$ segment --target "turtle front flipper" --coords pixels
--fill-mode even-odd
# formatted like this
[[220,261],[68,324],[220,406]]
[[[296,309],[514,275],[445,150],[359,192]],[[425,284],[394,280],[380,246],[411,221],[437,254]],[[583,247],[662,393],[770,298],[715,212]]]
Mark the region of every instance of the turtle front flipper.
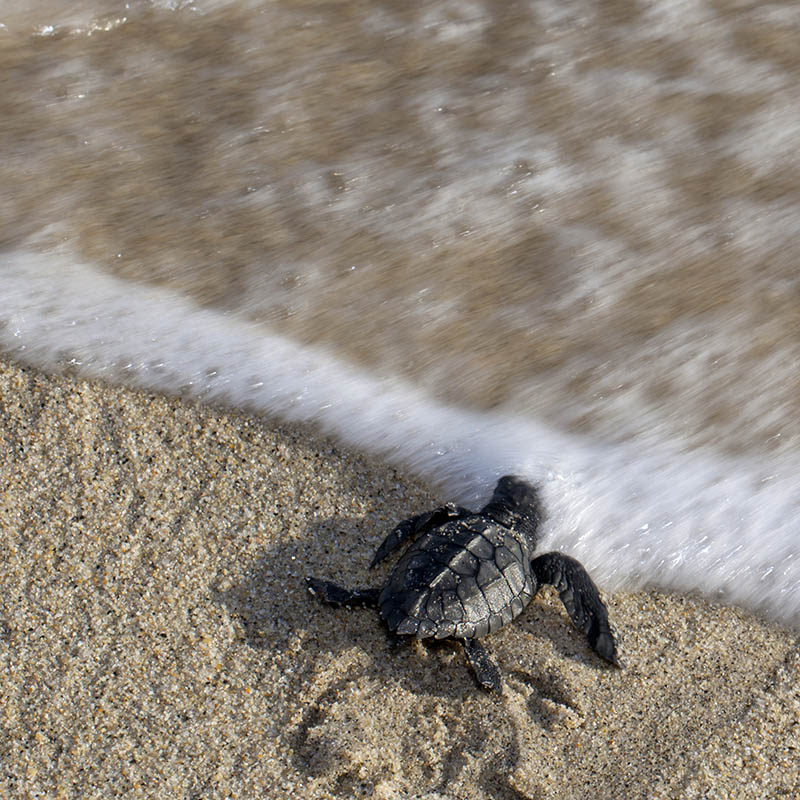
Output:
[[362,607],[377,608],[380,589],[376,588],[349,590],[328,581],[312,578],[307,578],[307,585],[309,592],[319,598],[323,603],[335,607]]
[[412,536],[416,536],[428,530],[439,526],[451,520],[470,515],[472,512],[464,508],[449,503],[441,507],[415,516],[399,523],[388,535],[378,549],[370,565],[370,570],[382,561],[392,552]]
[[466,639],[461,640],[469,663],[480,686],[490,691],[501,692],[502,688],[499,670],[491,660],[485,649],[476,638]]
[[607,608],[600,597],[599,591],[582,565],[574,559],[561,553],[551,552],[533,559],[531,563],[531,568],[537,582],[553,585],[559,593],[560,598],[574,624],[587,635],[590,646],[603,658],[616,666],[620,666],[615,639],[609,624]]

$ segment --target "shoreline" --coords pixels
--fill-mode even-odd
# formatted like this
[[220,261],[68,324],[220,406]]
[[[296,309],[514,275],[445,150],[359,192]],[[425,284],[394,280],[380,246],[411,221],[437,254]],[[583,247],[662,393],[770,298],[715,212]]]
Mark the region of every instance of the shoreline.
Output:
[[53,377],[0,360],[1,429],[5,446],[0,472],[3,563],[0,567],[0,663],[3,698],[0,793],[9,796],[227,797],[582,797],[772,797],[800,792],[795,760],[800,744],[800,659],[796,634],[741,610],[690,597],[653,592],[606,594],[627,667],[619,673],[604,668],[570,624],[554,592],[542,591],[518,622],[486,640],[505,685],[501,699],[477,691],[459,649],[446,644],[389,651],[378,621],[367,611],[337,611],[314,604],[304,592],[304,578],[312,574],[359,586],[371,578],[365,567],[390,525],[441,500],[403,473],[301,428],[174,399],[62,376]]

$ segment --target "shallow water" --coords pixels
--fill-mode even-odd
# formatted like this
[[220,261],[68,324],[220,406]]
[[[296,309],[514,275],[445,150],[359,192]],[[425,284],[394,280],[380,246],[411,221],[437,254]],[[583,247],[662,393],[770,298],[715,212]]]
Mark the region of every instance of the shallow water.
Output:
[[404,463],[453,496],[478,503],[502,471],[523,471],[542,483],[550,507],[549,542],[582,556],[606,587],[647,584],[724,596],[794,624],[800,619],[800,545],[797,532],[800,337],[798,260],[800,11],[795,3],[633,1],[492,3],[433,1],[413,7],[394,2],[160,3],[0,3],[0,347],[26,363],[230,404],[315,423],[350,443]]

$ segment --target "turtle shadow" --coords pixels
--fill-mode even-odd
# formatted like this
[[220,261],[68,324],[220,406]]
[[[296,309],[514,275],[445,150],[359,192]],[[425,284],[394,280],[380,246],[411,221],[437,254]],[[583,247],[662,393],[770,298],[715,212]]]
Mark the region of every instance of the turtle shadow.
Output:
[[[212,593],[240,628],[247,646],[258,650],[269,651],[285,649],[294,631],[290,618],[299,618],[298,605],[304,606],[302,628],[308,643],[301,656],[309,670],[336,661],[355,646],[367,659],[366,669],[371,678],[385,685],[398,684],[412,694],[457,699],[482,690],[476,684],[459,643],[453,639],[416,641],[413,637],[398,637],[390,632],[375,608],[329,607],[309,592],[306,580],[311,577],[330,580],[348,589],[381,587],[393,561],[369,571],[368,565],[383,536],[382,531],[368,544],[352,548],[362,563],[346,573],[337,572],[332,560],[341,562],[341,542],[363,542],[369,519],[350,517],[331,517],[308,525],[300,539],[304,544],[302,555],[296,547],[277,546],[266,549],[246,571],[243,580],[230,587],[219,581],[211,586]],[[442,670],[451,668],[454,674],[442,681]],[[338,557],[330,559],[334,550]]]
[[230,616],[241,628],[246,645],[254,649],[270,651],[281,647],[298,626],[291,621],[299,617],[297,605],[308,605],[308,614],[303,618],[306,626],[316,607],[325,608],[308,592],[306,579],[322,572],[316,566],[320,559],[315,551],[334,549],[334,534],[345,538],[354,537],[358,528],[363,526],[363,520],[350,517],[335,517],[309,525],[304,534],[295,541],[266,548],[244,572],[243,579],[232,586],[222,579],[212,583],[211,590],[215,600],[226,608]]
[[[294,704],[299,718],[286,732],[291,761],[296,770],[313,778],[329,778],[332,797],[352,797],[358,785],[363,791],[365,782],[342,749],[345,739],[338,728],[337,709],[362,690],[377,697],[384,694],[384,688],[395,687],[425,702],[426,698],[444,699],[450,704],[461,704],[468,696],[480,693],[457,641],[425,643],[391,634],[375,608],[333,608],[322,603],[307,590],[307,577],[327,578],[349,588],[382,585],[390,565],[368,571],[368,565],[383,536],[369,531],[370,519],[347,517],[333,517],[309,523],[299,538],[299,546],[278,545],[265,549],[232,587],[219,582],[211,590],[240,630],[243,644],[263,653],[265,660],[278,651],[289,650],[292,637],[301,637],[302,647],[291,647],[294,672],[301,686],[316,687]],[[353,563],[345,573],[341,568],[343,542],[353,549]],[[349,734],[357,740],[359,722],[357,714],[351,720]],[[381,775],[371,775],[368,784],[377,783]],[[303,621],[293,628],[290,619]],[[457,760],[458,752],[443,761]],[[453,664],[436,663],[439,659]]]
[[[461,645],[454,639],[437,640],[433,639],[418,640],[414,637],[398,636],[390,631],[376,607],[333,607],[325,604],[309,592],[304,579],[299,589],[309,603],[308,625],[314,627],[321,652],[333,660],[343,652],[356,646],[367,659],[366,669],[372,679],[382,685],[395,685],[418,697],[439,697],[459,700],[476,691],[480,691],[468,666]],[[353,579],[335,574],[325,574],[319,569],[310,566],[308,576],[332,581],[348,589],[381,588],[396,559],[394,555],[384,564],[371,570],[367,567],[387,531],[375,538],[373,548],[367,548],[362,567]],[[345,530],[364,521],[344,518],[329,520],[310,528],[309,535],[313,540],[329,529]],[[448,670],[447,680],[442,681],[442,670]],[[459,680],[458,669],[464,671]]]

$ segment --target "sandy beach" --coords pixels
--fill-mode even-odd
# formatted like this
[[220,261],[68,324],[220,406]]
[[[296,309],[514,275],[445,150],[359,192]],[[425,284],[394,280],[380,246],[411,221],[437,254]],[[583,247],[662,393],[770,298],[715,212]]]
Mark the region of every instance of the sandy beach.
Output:
[[[800,797],[800,304],[799,3],[543,0],[534,3],[193,0],[34,0],[0,8],[0,799],[53,798],[585,800]],[[485,641],[504,685],[497,697],[478,689],[457,642],[391,647],[375,611],[325,608],[305,590],[310,575],[355,587],[379,585],[394,562],[367,570],[376,548],[396,522],[441,503],[475,496],[491,478],[513,469],[538,478],[550,513],[546,535],[586,563],[604,593],[626,668],[612,669],[592,652],[551,588],[544,588],[519,619]],[[650,585],[703,590],[703,597],[636,589]],[[726,596],[771,616],[713,603]]]
[[605,667],[571,626],[553,590],[543,590],[518,622],[486,640],[503,676],[503,695],[495,698],[477,690],[459,647],[413,645],[392,651],[373,611],[335,610],[316,604],[304,589],[304,577],[315,574],[355,586],[376,582],[366,565],[392,523],[442,500],[412,478],[303,429],[179,401],[38,372],[4,362],[0,368],[0,533],[2,543],[0,573],[0,797],[296,798],[357,797],[394,798],[773,798],[800,794],[800,656],[796,634],[738,609],[718,607],[700,599],[649,592],[606,596],[626,665],[621,672]]

